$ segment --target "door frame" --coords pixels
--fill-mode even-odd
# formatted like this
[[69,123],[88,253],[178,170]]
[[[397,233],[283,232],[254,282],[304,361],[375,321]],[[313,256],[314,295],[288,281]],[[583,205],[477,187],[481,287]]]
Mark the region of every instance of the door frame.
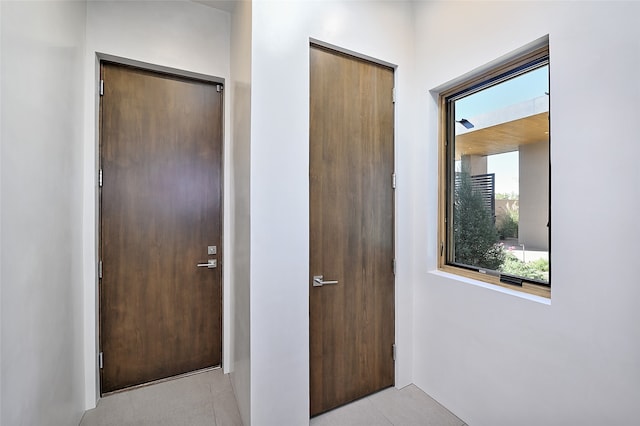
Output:
[[[86,283],[84,297],[85,305],[84,316],[85,332],[84,353],[85,381],[85,409],[94,408],[101,395],[100,370],[98,364],[100,345],[100,313],[98,264],[100,259],[100,202],[98,180],[100,164],[100,68],[103,60],[119,65],[136,67],[145,70],[221,84],[226,91],[225,78],[154,64],[114,55],[99,52],[95,52],[92,84],[93,92],[89,92],[93,106],[93,116],[87,115],[87,120],[94,119],[84,128],[93,130],[93,144],[88,144],[85,150],[85,158],[91,158],[92,164],[85,164],[84,176],[91,172],[92,179],[85,179],[83,194],[90,197],[91,201],[83,205],[85,222],[83,229],[92,239],[90,243],[83,239],[86,256],[83,260],[83,277]],[[231,349],[230,308],[230,265],[226,265],[227,253],[231,253],[230,240],[226,235],[231,235],[229,203],[228,198],[230,193],[229,182],[228,134],[227,130],[229,123],[230,97],[223,92],[222,143],[222,171],[221,230],[222,257],[217,259],[222,270],[221,281],[222,289],[221,307],[222,311],[222,354],[221,367],[225,374],[230,372]]]
[[[390,62],[339,46],[309,36],[308,47],[308,56],[314,46],[325,49],[389,68],[393,69],[394,91],[394,99],[393,103],[394,115],[393,122],[394,126],[393,133],[393,175],[397,177],[398,153],[397,143],[398,139],[398,111],[396,105],[395,91],[398,86],[398,65]],[[398,325],[400,321],[398,308],[399,306],[398,284],[397,279],[398,261],[397,257],[398,237],[398,210],[397,206],[398,200],[396,188],[394,186],[393,197],[393,257],[395,262],[395,266],[393,278],[394,294],[394,350],[397,348],[399,339]],[[394,351],[394,388],[398,388],[398,355]],[[309,403],[311,397],[310,393],[311,385],[309,382]],[[310,79],[310,67],[306,78]],[[310,343],[311,336],[309,332],[308,337]],[[309,362],[309,374],[311,371],[311,366]],[[309,276],[309,270],[306,275]]]

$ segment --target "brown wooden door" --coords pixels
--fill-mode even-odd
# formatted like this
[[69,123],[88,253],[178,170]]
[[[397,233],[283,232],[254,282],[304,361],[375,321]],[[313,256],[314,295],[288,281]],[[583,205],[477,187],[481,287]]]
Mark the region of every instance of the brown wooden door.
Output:
[[[316,415],[394,384],[393,344],[394,340],[394,195],[392,185],[394,157],[394,110],[392,94],[394,77],[393,69],[313,46],[310,53],[310,355],[311,415]],[[339,281],[321,286],[312,285],[315,276],[320,276],[326,281]]]
[[[104,62],[100,68],[104,86],[100,112],[101,165],[102,169],[100,251],[103,264],[100,285],[100,340],[103,362],[101,373],[101,389],[103,393],[221,364],[221,289],[222,105],[222,91],[214,84]],[[207,263],[208,259],[218,260],[217,268],[197,267],[197,263]],[[208,254],[208,246],[216,246],[217,255]]]

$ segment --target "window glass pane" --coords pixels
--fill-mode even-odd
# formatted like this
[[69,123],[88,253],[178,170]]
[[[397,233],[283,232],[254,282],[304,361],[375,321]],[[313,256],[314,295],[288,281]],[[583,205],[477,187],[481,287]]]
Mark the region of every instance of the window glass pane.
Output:
[[549,99],[548,64],[453,101],[450,122],[453,127],[454,144],[449,158],[452,174],[450,225],[450,262],[490,273],[512,275],[531,281],[549,283]]

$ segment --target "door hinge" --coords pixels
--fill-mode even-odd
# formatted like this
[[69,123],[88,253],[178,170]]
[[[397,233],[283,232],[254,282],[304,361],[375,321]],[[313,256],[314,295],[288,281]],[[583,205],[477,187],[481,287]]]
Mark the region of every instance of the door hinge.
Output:
[[392,175],[392,188],[395,189],[396,187],[396,175],[394,172]]
[[396,91],[395,87],[393,88],[392,89],[392,103],[395,103],[396,101]]
[[98,365],[99,369],[103,369],[103,352],[100,352],[98,355]]
[[396,359],[396,346],[394,343],[392,346],[392,358],[394,362]]
[[396,273],[396,260],[394,259],[393,258],[392,263],[393,274],[395,277]]
[[444,250],[444,244],[441,240],[440,249],[440,256],[443,256]]
[[98,184],[99,187],[101,188],[103,185],[103,170],[101,169],[99,169]]
[[103,262],[100,260],[98,263],[98,278],[101,279],[103,278]]
[[99,92],[100,96],[103,96],[104,94],[104,80],[101,79],[100,82]]
[[223,85],[219,84],[217,84],[216,87],[216,91],[218,92],[222,92],[223,90]]

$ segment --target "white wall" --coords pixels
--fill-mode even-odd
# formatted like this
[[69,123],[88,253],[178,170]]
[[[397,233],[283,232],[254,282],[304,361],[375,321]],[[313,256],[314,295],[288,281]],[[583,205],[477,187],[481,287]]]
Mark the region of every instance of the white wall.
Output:
[[2,1],[0,5],[2,66],[1,100],[1,203],[2,207],[1,270],[2,295],[1,318],[1,384],[2,394],[0,423],[6,425],[63,425],[78,424],[84,408],[82,358],[82,288],[81,273],[82,245],[80,229],[82,198],[82,86],[76,82],[82,79],[85,21],[85,4],[80,2],[16,2]]
[[[547,225],[549,218],[548,202],[549,198],[549,143],[546,141],[520,146],[519,153],[519,222],[518,231],[519,243],[524,245],[529,250],[548,250],[548,229]],[[580,172],[586,184],[593,179],[597,179],[597,168],[584,170]]]
[[[88,1],[87,6],[87,19],[86,54],[84,60],[85,124],[83,208],[84,274],[85,291],[84,296],[86,407],[91,408],[95,406],[98,390],[96,363],[97,344],[96,327],[96,259],[97,199],[96,191],[97,149],[98,143],[96,126],[98,109],[97,83],[99,72],[96,52],[170,68],[222,78],[228,81],[230,70],[230,13],[187,1]],[[230,358],[230,274],[231,268],[224,268],[223,307],[223,361]],[[230,168],[225,167],[224,253],[231,253],[230,244],[229,208]],[[229,132],[225,130],[225,166],[230,163]],[[230,95],[225,97],[225,111],[230,110]],[[225,128],[230,129],[229,113],[225,112]]]
[[396,107],[396,163],[399,171],[397,197],[397,245],[398,273],[396,279],[396,341],[398,345],[398,358],[396,364],[396,385],[401,386],[411,382],[411,298],[411,284],[409,277],[412,259],[412,232],[408,226],[412,215],[409,178],[408,145],[413,142],[408,123],[412,113],[410,82],[413,67],[410,4],[402,2],[379,2],[325,1],[319,2],[253,1],[251,125],[251,423],[257,425],[302,425],[309,420],[309,307],[308,303],[309,231],[308,154],[309,132],[309,37],[398,65],[396,76],[398,96]]
[[231,342],[232,352],[230,358],[231,379],[242,420],[246,426],[250,424],[250,302],[250,179],[251,119],[251,1],[239,2],[231,16],[231,80],[227,87],[227,95],[231,97],[231,190],[230,225],[232,234],[231,243],[231,263],[232,267],[231,286],[231,304],[232,308],[231,331]]
[[[416,276],[414,296],[415,383],[471,425],[616,425],[637,423],[637,403],[640,399],[640,310],[636,307],[640,296],[635,243],[640,233],[637,209],[640,204],[640,173],[635,160],[640,156],[640,144],[632,126],[640,109],[640,85],[636,82],[640,58],[640,3],[588,2],[471,2],[416,3],[417,83],[413,90],[422,95],[418,109],[425,119],[417,123],[421,144],[414,147],[414,155],[423,157],[426,166],[415,175],[416,181],[427,183],[427,191],[413,193],[417,212],[412,226],[421,237],[414,253],[424,261]],[[551,255],[552,298],[550,305],[475,285],[470,281],[434,273],[437,249],[437,114],[435,98],[427,92],[547,34],[550,40],[552,222]],[[581,170],[586,167],[599,175],[586,185]],[[622,196],[632,201],[623,205],[616,203]]]
[[[237,263],[225,269],[225,295],[234,281],[234,297],[224,299],[228,316],[232,300],[238,316],[225,319],[225,339],[234,326],[233,357],[227,343],[225,357],[234,363],[232,379],[244,421],[258,425],[305,424],[308,419],[308,37],[397,64],[396,146],[397,198],[396,385],[401,386],[413,381],[471,425],[632,424],[640,394],[640,314],[636,307],[640,291],[634,271],[634,241],[640,234],[636,211],[640,200],[639,142],[631,127],[640,108],[640,86],[635,83],[640,59],[640,31],[634,19],[640,15],[639,3],[465,2],[283,2],[263,0],[235,15],[232,37],[229,14],[190,2],[88,2],[72,2],[0,2],[2,49],[0,184],[1,220],[1,419],[3,424],[76,424],[83,408],[83,360],[85,384],[84,405],[90,409],[96,401],[96,302],[95,285],[97,65],[95,51],[230,80],[233,94],[225,96],[226,113],[225,194],[233,187],[236,195],[225,200],[225,252],[238,255]],[[552,255],[552,299],[549,305],[434,272],[437,252],[437,109],[429,91],[549,33],[551,60]],[[228,47],[247,49],[248,13],[253,24],[250,75],[245,51],[231,56]],[[586,186],[578,169],[598,170],[599,179]],[[250,257],[245,227],[251,202]],[[616,210],[619,198],[631,201]],[[250,107],[252,121],[243,121]],[[249,261],[251,284],[245,272]]]

